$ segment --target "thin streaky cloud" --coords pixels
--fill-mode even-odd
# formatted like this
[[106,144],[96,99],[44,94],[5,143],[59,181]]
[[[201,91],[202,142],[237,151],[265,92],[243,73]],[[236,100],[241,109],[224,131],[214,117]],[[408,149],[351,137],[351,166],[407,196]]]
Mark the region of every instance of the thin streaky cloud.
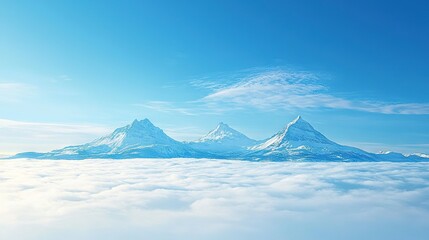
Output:
[[264,69],[260,69],[243,71],[235,74],[217,76],[214,81],[207,78],[191,81],[190,85],[197,88],[203,88],[211,92],[199,99],[185,102],[150,101],[139,105],[144,107],[162,112],[170,112],[179,113],[187,115],[208,114],[220,114],[229,111],[233,111],[247,109],[255,109],[263,111],[270,111],[300,109],[338,109],[387,114],[397,114],[420,115],[429,114],[429,103],[409,103],[378,101],[372,101],[365,99],[355,99],[337,96],[335,93],[331,93],[329,87],[323,84],[323,80],[320,74],[304,71],[295,71],[276,68]]
[[177,113],[185,115],[196,115],[193,110],[192,108],[185,108],[176,106],[174,103],[165,101],[150,101],[143,103],[139,104],[135,104],[135,106],[142,107],[149,109],[155,110],[160,112],[169,113]]
[[88,124],[72,124],[50,123],[34,122],[18,121],[6,119],[0,119],[0,142],[2,143],[0,146],[0,155],[10,155],[18,152],[27,151],[50,151],[54,149],[61,148],[69,145],[80,144],[84,142],[90,141],[110,132],[112,129],[104,126]]
[[134,104],[134,106],[141,107],[164,113],[179,114],[191,116],[204,115],[219,115],[227,111],[230,111],[234,109],[240,109],[237,107],[230,106],[227,108],[221,108],[216,105],[218,104],[206,103],[199,100],[195,100],[197,101],[192,101],[180,103],[177,103],[165,101],[149,101],[142,103]]
[[220,105],[226,103],[244,107],[249,107],[267,110],[322,108],[353,110],[386,114],[429,114],[429,103],[392,103],[380,101],[356,100],[335,96],[335,94],[329,93],[329,88],[321,84],[322,81],[318,75],[308,72],[293,72],[281,70],[256,73],[244,78],[239,82],[216,90],[201,99],[207,103],[217,103]]
[[8,82],[0,82],[0,102],[10,103],[11,102],[17,102],[21,101],[27,97],[34,94],[36,87],[32,85],[24,83]]
[[203,80],[199,79],[201,80],[194,80],[190,82],[191,86],[198,88],[208,89],[213,90],[219,89],[226,86],[226,84],[224,83],[219,83],[208,81]]
[[51,83],[69,82],[73,80],[71,77],[65,74],[58,76],[51,79],[50,80]]
[[6,119],[0,119],[0,129],[36,129],[40,131],[43,130],[48,132],[57,133],[92,133],[97,134],[102,133],[106,133],[108,129],[104,127],[92,125],[67,124],[55,123],[30,122],[22,121],[18,121]]

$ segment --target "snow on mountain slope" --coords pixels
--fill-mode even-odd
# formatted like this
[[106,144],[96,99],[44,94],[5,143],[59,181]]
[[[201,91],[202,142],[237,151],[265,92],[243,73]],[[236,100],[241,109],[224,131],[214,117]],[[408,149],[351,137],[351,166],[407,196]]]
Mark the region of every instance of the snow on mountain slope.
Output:
[[409,157],[416,157],[425,158],[429,158],[429,154],[419,153],[414,153],[406,156]]
[[376,154],[378,159],[382,161],[407,161],[408,158],[402,154],[400,153],[389,151],[382,151]]
[[38,158],[71,159],[98,158],[121,158],[144,157],[163,158],[193,156],[198,156],[202,155],[185,144],[177,141],[169,137],[159,128],[153,125],[147,118],[141,121],[135,120],[132,124],[116,129],[113,133],[95,140],[86,144],[75,146],[71,146],[49,152],[44,154],[36,153],[25,153],[17,156],[21,158],[26,156]]
[[329,146],[336,145],[336,143],[332,142],[319,132],[314,129],[309,123],[302,119],[299,115],[296,119],[291,122],[282,130],[263,143],[256,146],[252,147],[253,150],[257,150],[270,149],[272,150],[280,148],[295,148],[303,146],[307,147],[318,148],[328,145]]
[[226,125],[222,122],[205,136],[194,142],[185,143],[176,141],[168,136],[159,128],[155,126],[147,119],[140,121],[136,120],[131,124],[117,129],[112,133],[86,144],[75,146],[71,146],[45,153],[25,152],[16,155],[10,158],[60,159],[112,158],[116,159],[129,158],[176,158],[180,157],[195,158],[210,158],[256,160],[288,161],[293,160],[316,161],[404,161],[428,161],[428,155],[423,154],[403,155],[399,153],[387,152],[376,154],[366,152],[357,148],[340,145],[330,140],[316,130],[307,122],[299,116],[276,134],[262,143],[252,139]]
[[299,116],[291,122],[282,130],[261,144],[252,147],[249,149],[255,151],[249,156],[264,158],[266,157],[277,160],[297,159],[306,158],[314,158],[316,161],[318,158],[332,160],[338,160],[353,161],[357,158],[364,160],[373,160],[374,156],[371,154],[359,149],[351,147],[340,145],[330,140],[316,130],[307,122]]
[[182,145],[168,136],[159,128],[153,125],[148,119],[146,119],[139,121],[134,119],[133,123],[124,127],[116,129],[113,133],[107,136],[98,139],[92,142],[86,146],[91,147],[107,146],[113,152],[120,152],[128,149],[145,146],[162,145]]
[[429,157],[429,155],[420,153],[417,153],[405,155],[401,153],[389,151],[383,151],[376,154],[378,160],[380,161],[399,162],[410,162],[427,161]]
[[192,147],[199,150],[219,154],[224,154],[238,153],[244,151],[249,147],[254,145],[258,143],[258,141],[249,138],[243,134],[232,128],[226,124],[221,122],[217,126],[217,127],[204,136],[198,140],[193,142],[187,143]]
[[222,122],[220,122],[217,126],[216,128],[211,131],[205,136],[204,136],[195,142],[220,142],[228,140],[236,140],[242,142],[246,144],[252,144],[257,141],[252,139],[251,139],[246,136],[243,134],[232,128],[228,125]]

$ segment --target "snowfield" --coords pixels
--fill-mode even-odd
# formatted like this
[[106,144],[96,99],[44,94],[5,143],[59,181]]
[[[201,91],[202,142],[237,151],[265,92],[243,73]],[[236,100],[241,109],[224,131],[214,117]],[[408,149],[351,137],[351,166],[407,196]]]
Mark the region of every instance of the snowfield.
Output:
[[197,158],[234,159],[261,161],[290,161],[361,162],[365,161],[374,162],[378,161],[405,162],[429,162],[426,154],[419,153],[407,155],[388,151],[377,154],[366,152],[357,148],[341,145],[330,140],[311,126],[308,122],[299,116],[283,129],[264,141],[259,141],[251,139],[236,130],[221,122],[217,127],[198,140],[191,142],[179,142],[170,137],[159,128],[152,124],[149,119],[137,120],[123,127],[118,128],[110,134],[85,144],[73,146],[69,146],[46,153],[30,152],[19,153],[11,157],[15,159],[20,158],[68,160],[99,159],[124,159],[147,158]]
[[0,160],[0,239],[247,239],[382,239],[397,240],[429,239],[429,163],[367,163],[258,162],[223,160],[179,159],[86,160],[80,161],[51,160]]

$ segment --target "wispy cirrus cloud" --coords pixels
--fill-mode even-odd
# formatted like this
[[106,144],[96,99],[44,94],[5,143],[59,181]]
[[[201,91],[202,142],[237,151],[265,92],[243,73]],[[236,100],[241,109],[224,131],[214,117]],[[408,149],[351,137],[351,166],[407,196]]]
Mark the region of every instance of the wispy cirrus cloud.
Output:
[[5,103],[16,102],[20,101],[24,99],[30,95],[34,94],[36,88],[34,86],[27,84],[23,83],[7,82],[0,82],[0,104],[1,102]]
[[168,112],[177,113],[185,115],[196,115],[195,110],[195,109],[188,107],[179,107],[175,104],[171,102],[163,101],[147,101],[147,102],[139,104],[135,104],[135,106],[142,107],[149,109],[155,110],[161,112]]
[[55,83],[68,82],[72,81],[73,79],[69,76],[65,74],[61,74],[63,75],[60,75],[56,77],[52,77],[50,80],[51,83]]
[[191,81],[190,85],[194,87],[205,89],[208,93],[200,99],[196,99],[185,103],[159,102],[150,102],[141,105],[149,108],[166,112],[175,112],[190,115],[210,113],[221,113],[227,111],[243,109],[257,109],[265,111],[287,110],[294,109],[338,109],[387,114],[429,114],[429,103],[416,103],[390,102],[379,100],[375,101],[366,99],[363,96],[359,99],[340,96],[331,91],[328,86],[324,85],[321,75],[306,71],[295,71],[278,68],[272,69],[259,69],[247,71],[243,71],[229,76],[227,75],[220,76],[214,80],[204,79]]
[[135,106],[153,110],[164,113],[179,114],[191,116],[206,115],[218,115],[230,111],[243,109],[242,107],[229,105],[220,106],[216,103],[205,102],[200,100],[184,102],[179,103],[164,101],[149,101],[142,103],[138,104],[134,104]]
[[380,101],[374,101],[344,98],[329,92],[329,87],[322,85],[319,75],[308,72],[293,72],[282,70],[273,70],[252,74],[243,78],[238,82],[234,84],[216,89],[211,93],[200,100],[209,103],[223,103],[241,106],[270,110],[284,109],[321,108],[343,109],[388,114],[429,114],[429,103],[392,103]]
[[26,151],[49,151],[53,149],[75,144],[79,144],[97,138],[102,135],[108,133],[111,129],[103,126],[84,124],[67,124],[17,121],[6,119],[0,119],[0,154],[6,155]]

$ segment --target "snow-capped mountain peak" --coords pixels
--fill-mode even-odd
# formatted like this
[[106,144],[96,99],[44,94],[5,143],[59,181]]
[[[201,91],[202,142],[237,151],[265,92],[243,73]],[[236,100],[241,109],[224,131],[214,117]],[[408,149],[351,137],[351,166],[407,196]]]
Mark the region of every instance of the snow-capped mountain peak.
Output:
[[216,129],[221,130],[230,130],[232,129],[229,125],[222,122],[221,122],[217,125]]
[[111,158],[164,158],[181,157],[235,159],[264,160],[284,161],[293,160],[324,161],[429,161],[428,154],[413,154],[405,156],[399,153],[387,152],[376,154],[369,153],[359,149],[338,144],[328,139],[322,134],[316,130],[306,121],[299,116],[281,130],[263,143],[249,138],[226,124],[221,122],[205,136],[194,142],[179,142],[169,137],[159,128],[153,125],[148,119],[136,120],[126,126],[118,128],[108,135],[82,145],[70,146],[45,153],[25,152],[16,155],[10,158],[62,159]]
[[192,156],[199,156],[197,153],[184,143],[176,141],[168,136],[159,128],[155,126],[147,119],[141,120],[134,120],[131,124],[118,128],[108,135],[82,145],[71,146],[45,153],[25,153],[20,156],[32,156],[40,158],[65,159],[105,158],[119,158],[148,157],[155,157],[160,158]]
[[130,126],[133,127],[155,127],[149,119],[145,118],[146,119],[140,120],[136,119],[132,122]]
[[216,127],[215,129],[210,132],[237,132],[236,130],[232,129],[229,125],[222,122],[220,122]]
[[350,161],[357,158],[370,160],[374,159],[372,155],[359,149],[338,144],[328,139],[321,133],[316,130],[306,121],[300,116],[298,117],[288,124],[287,124],[285,128],[264,142],[251,148],[249,148],[255,152],[251,155],[268,157],[272,159],[277,159],[281,160],[286,158],[290,159],[311,158],[322,158],[334,160],[343,159],[341,160]]
[[299,116],[291,122],[283,129],[263,143],[252,148],[254,150],[271,149],[275,149],[281,147],[296,148],[302,146],[313,146],[323,144],[336,144],[325,137],[325,136],[316,130],[306,121],[300,116]]
[[303,129],[314,130],[314,128],[306,121],[300,116],[299,116],[296,118],[288,124],[286,128],[295,127]]
[[414,153],[406,155],[408,157],[416,157],[425,158],[429,158],[429,154],[421,153]]
[[176,141],[169,137],[159,128],[155,126],[146,118],[142,120],[135,120],[130,124],[123,127],[117,129],[111,134],[98,139],[88,144],[90,146],[100,146],[105,145],[111,148],[113,151],[128,148],[139,146],[158,144],[170,144]]
[[320,135],[324,136],[323,135],[314,129],[311,124],[306,121],[300,116],[298,116],[284,128],[283,133],[289,137],[295,137],[291,135],[297,135],[310,137],[316,135],[320,136]]
[[197,142],[218,141],[226,139],[236,140],[239,139],[244,139],[253,141],[243,134],[232,128],[228,125],[222,122],[220,122],[216,127],[216,128],[212,130],[206,135],[199,139]]
[[189,143],[192,147],[201,151],[204,151],[212,153],[233,152],[240,152],[244,150],[253,145],[257,144],[257,141],[249,138],[243,134],[236,130],[232,128],[228,125],[222,122],[220,122],[217,126],[206,135],[194,142]]

